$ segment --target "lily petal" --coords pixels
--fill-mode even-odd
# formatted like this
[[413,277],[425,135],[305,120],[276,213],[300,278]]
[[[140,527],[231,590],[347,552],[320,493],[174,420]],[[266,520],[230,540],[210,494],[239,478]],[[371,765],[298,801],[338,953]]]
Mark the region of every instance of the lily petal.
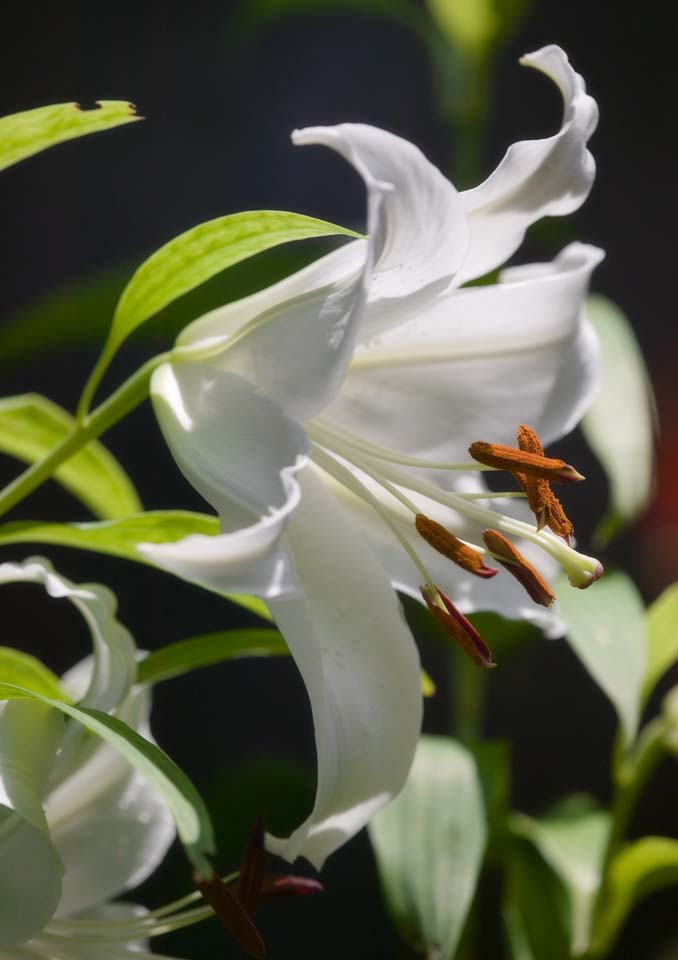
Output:
[[216,590],[248,592],[268,597],[290,588],[294,577],[279,542],[289,516],[299,501],[299,487],[294,475],[305,465],[308,440],[302,428],[286,415],[280,407],[239,376],[198,364],[163,364],[153,375],[151,391],[156,414],[168,445],[185,477],[219,513],[223,535],[212,537],[194,535],[169,544],[139,544],[137,550],[155,564],[189,580]]
[[[66,867],[62,897],[56,914],[62,917],[96,906],[138,885],[156,869],[175,836],[174,821],[147,781],[133,771],[117,751],[106,745],[98,745],[84,763],[47,797],[45,808],[54,845]],[[135,686],[116,714],[147,739],[151,739],[149,724],[151,695],[149,690]],[[64,677],[65,689],[74,692],[81,688],[91,670],[91,661],[83,661]]]
[[557,134],[549,138],[517,142],[510,147],[499,165],[483,184],[460,195],[469,219],[471,238],[469,254],[457,279],[458,284],[480,276],[504,264],[522,242],[526,229],[542,217],[568,214],[579,208],[588,196],[595,176],[595,161],[585,145],[598,124],[598,105],[586,92],[584,80],[572,68],[565,53],[558,46],[550,45],[523,57],[520,63],[536,68],[548,76],[559,88],[563,97],[564,111],[561,128]]
[[130,634],[115,616],[117,605],[114,595],[105,587],[98,584],[73,584],[54,569],[49,561],[40,557],[33,557],[20,564],[7,563],[0,565],[0,584],[23,581],[41,584],[50,597],[69,599],[83,616],[91,632],[96,668],[91,672],[90,684],[81,705],[105,711],[111,710],[122,700],[130,688],[136,675],[136,647]]
[[268,837],[267,848],[291,861],[301,854],[319,869],[327,856],[362,828],[369,818],[399,793],[408,773],[419,734],[422,712],[419,664],[416,648],[396,598],[380,566],[367,547],[360,532],[310,467],[299,476],[303,497],[290,522],[287,537],[303,594],[271,602],[271,611],[289,645],[307,689],[313,714],[318,762],[317,793],[312,815],[287,839]]
[[[569,431],[590,404],[599,380],[595,340],[581,314],[591,272],[604,255],[595,247],[572,243],[551,263],[518,268],[504,273],[499,284],[445,292],[421,305],[416,313],[394,310],[385,315],[380,334],[359,343],[341,393],[325,414],[360,435],[391,448],[447,460],[466,460],[468,443],[479,437],[492,437],[493,443],[513,443],[516,423],[530,423],[547,443]],[[378,324],[373,316],[370,320],[373,330]]]
[[46,832],[30,823],[10,808],[0,804],[0,950],[16,947],[41,931],[54,914],[61,894],[62,863]]
[[370,298],[405,296],[430,286],[446,287],[465,260],[469,241],[469,228],[461,199],[455,188],[415,145],[389,132],[364,124],[343,124],[333,127],[313,127],[293,132],[293,142],[298,145],[323,144],[340,153],[363,178],[368,186],[376,181],[391,186],[384,195],[379,218],[370,228],[370,237],[375,245],[374,271],[370,284]]

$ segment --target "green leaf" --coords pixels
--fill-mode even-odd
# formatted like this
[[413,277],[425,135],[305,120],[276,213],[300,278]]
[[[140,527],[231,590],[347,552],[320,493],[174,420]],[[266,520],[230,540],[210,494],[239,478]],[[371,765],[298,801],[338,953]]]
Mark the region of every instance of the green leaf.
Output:
[[171,240],[149,257],[136,271],[124,290],[117,306],[103,356],[108,360],[127,337],[149,318],[173,301],[228,267],[274,246],[295,240],[340,235],[359,238],[355,232],[324,221],[297,214],[277,211],[252,211],[229,215],[199,224]]
[[611,827],[611,816],[606,812],[587,809],[576,813],[553,815],[547,818],[535,819],[516,814],[510,822],[513,832],[531,841],[562,883],[567,894],[569,905],[568,925],[570,933],[570,947],[574,956],[583,953],[589,945],[596,897],[600,886],[604,861]]
[[279,633],[274,630],[265,629],[261,630],[235,630],[216,632],[187,639],[168,645],[152,653],[138,664],[137,682],[151,684],[176,677],[196,669],[228,660],[250,657],[265,657],[290,655],[287,646]]
[[0,118],[0,170],[41,151],[62,142],[141,119],[137,116],[133,105],[123,101],[103,101],[97,101],[97,108],[84,110],[76,103],[65,103],[46,106]]
[[[119,463],[99,441],[92,441],[58,469],[53,477],[101,519],[110,519],[136,513],[141,510],[141,504],[132,483]],[[39,460],[75,428],[76,422],[65,410],[39,394],[26,394],[0,400],[0,451],[29,463]]]
[[517,837],[512,843],[505,859],[505,866],[507,877],[503,914],[512,960],[571,960],[567,895],[562,883],[536,850],[532,843]]
[[[184,511],[153,511],[110,521],[66,524],[34,521],[21,521],[0,525],[0,545],[20,543],[39,543],[85,550],[151,565],[136,549],[137,543],[156,543],[173,542],[191,534],[215,535],[219,533],[218,519],[212,516]],[[227,598],[270,622],[271,616],[264,602],[258,598],[239,594],[231,594]]]
[[2,646],[0,650],[0,682],[8,683],[26,688],[32,691],[54,699],[68,701],[69,699],[61,688],[58,677],[37,658],[16,649]]
[[640,714],[641,696],[646,666],[646,631],[644,607],[640,595],[631,580],[622,572],[610,572],[586,590],[575,590],[563,582],[557,592],[560,613],[568,628],[568,641],[590,674],[609,698],[617,711],[626,744],[630,743],[636,735]]
[[401,794],[371,821],[369,831],[386,900],[392,917],[403,937],[418,950],[437,949],[439,957],[451,960],[456,949],[473,896],[484,852],[486,836],[485,812],[479,779],[473,758],[462,746],[449,739],[425,736],[420,741],[409,778]]
[[678,659],[678,584],[672,584],[650,606],[647,611],[647,664],[643,690],[643,700],[647,699],[657,682],[663,675]]
[[418,32],[422,29],[422,17],[416,5],[407,0],[241,0],[235,11],[231,24],[230,34],[241,42],[243,36],[290,17],[309,16],[343,15],[376,16],[394,20]]
[[168,756],[119,719],[97,710],[78,707],[22,687],[0,682],[0,700],[34,700],[54,707],[75,720],[114,748],[155,788],[174,817],[178,832],[187,854],[198,871],[208,874],[212,871],[205,856],[214,852],[213,830],[207,809],[193,784]]
[[526,16],[532,5],[532,0],[426,0],[426,6],[433,21],[452,45],[475,57],[485,57],[497,43],[511,34]]
[[644,360],[631,325],[619,308],[604,296],[594,295],[587,299],[587,313],[600,339],[602,364],[602,383],[600,391],[581,424],[587,441],[606,471],[610,488],[610,501],[607,515],[599,525],[596,536],[600,543],[605,543],[640,514],[650,499],[653,487],[653,442],[655,411],[653,394]]
[[598,911],[592,944],[597,956],[605,956],[612,946],[627,916],[635,904],[655,891],[665,887],[678,885],[678,841],[661,837],[644,837],[628,846],[615,856],[610,864],[604,898]]

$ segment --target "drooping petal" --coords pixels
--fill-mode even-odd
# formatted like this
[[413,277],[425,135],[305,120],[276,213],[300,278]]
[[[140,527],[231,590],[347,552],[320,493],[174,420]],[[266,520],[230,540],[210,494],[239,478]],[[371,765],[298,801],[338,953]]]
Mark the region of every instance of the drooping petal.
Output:
[[90,685],[83,697],[81,705],[105,711],[112,709],[122,700],[130,688],[136,675],[136,647],[130,634],[115,616],[117,605],[114,595],[105,587],[98,584],[87,584],[75,585],[57,572],[48,560],[40,557],[33,557],[20,564],[7,563],[0,565],[0,584],[23,581],[41,584],[50,597],[69,599],[83,616],[91,632],[96,668],[91,672]]
[[288,538],[302,592],[297,596],[274,601],[270,608],[290,647],[309,694],[313,715],[318,762],[316,803],[310,816],[288,839],[268,838],[268,848],[291,861],[301,854],[319,868],[327,856],[361,829],[371,816],[388,803],[401,789],[409,769],[420,730],[422,708],[418,655],[397,600],[382,569],[365,544],[360,532],[309,466],[300,476],[303,498],[288,527]]
[[415,313],[391,311],[390,322],[384,322],[378,335],[360,343],[339,396],[326,415],[358,434],[387,447],[448,460],[467,460],[470,441],[491,438],[494,443],[513,443],[517,424],[529,423],[547,444],[571,429],[589,405],[598,382],[598,356],[594,338],[581,313],[591,272],[602,257],[600,249],[572,243],[552,263],[517,268],[502,275],[499,284],[446,292],[432,298]]
[[[97,746],[83,763],[48,796],[45,808],[52,838],[66,868],[63,884],[63,894],[56,914],[61,917],[96,906],[139,884],[156,869],[174,838],[175,832],[172,817],[148,783],[111,747],[103,744]],[[147,739],[151,739],[149,724],[151,697],[150,690],[134,687],[116,714]],[[76,694],[86,680],[92,664],[84,660],[64,677],[65,689]]]
[[499,165],[483,184],[460,195],[469,220],[471,240],[468,256],[457,278],[458,285],[503,265],[522,242],[526,229],[542,217],[568,214],[577,209],[587,198],[595,176],[595,161],[585,145],[597,126],[598,105],[586,92],[584,80],[572,68],[565,53],[558,46],[550,45],[522,58],[520,63],[536,68],[548,76],[560,89],[564,104],[562,125],[558,133],[550,138],[517,142],[510,147]]
[[16,947],[41,931],[53,915],[60,898],[63,866],[47,832],[30,823],[10,808],[0,804],[0,950]]
[[308,441],[302,428],[285,414],[279,406],[238,375],[195,364],[165,364],[154,373],[151,387],[153,402],[163,434],[183,474],[218,512],[223,534],[213,537],[194,535],[170,544],[139,544],[138,551],[159,566],[189,580],[219,590],[248,592],[270,597],[290,588],[294,577],[279,542],[286,523],[299,500],[299,490],[295,475],[305,464]]
[[323,144],[337,151],[359,172],[369,186],[375,180],[392,186],[384,195],[381,212],[377,222],[370,226],[370,239],[375,245],[374,271],[370,284],[370,299],[402,297],[425,288],[445,289],[466,257],[469,238],[467,219],[457,190],[415,145],[389,132],[364,124],[343,124],[333,127],[314,127],[294,132],[293,139],[296,144]]

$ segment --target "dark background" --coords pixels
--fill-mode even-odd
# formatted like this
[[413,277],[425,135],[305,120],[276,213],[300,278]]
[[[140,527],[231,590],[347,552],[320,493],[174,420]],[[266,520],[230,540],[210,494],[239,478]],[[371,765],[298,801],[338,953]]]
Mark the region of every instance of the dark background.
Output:
[[[0,268],[2,395],[39,391],[72,409],[103,337],[116,298],[135,264],[164,241],[202,220],[249,208],[288,209],[359,227],[365,214],[362,186],[346,165],[327,151],[294,149],[288,138],[293,127],[351,120],[381,125],[413,141],[451,176],[448,136],[436,114],[427,55],[417,38],[400,24],[361,12],[323,14],[320,0],[303,15],[254,28],[239,3],[9,3],[2,14],[0,114],[63,100],[131,99],[146,121],[58,147],[3,173],[0,194],[7,244]],[[549,255],[573,238],[598,244],[608,251],[593,286],[621,304],[632,319],[657,389],[661,426],[658,497],[648,515],[604,557],[628,568],[649,600],[678,575],[678,489],[671,471],[678,468],[675,309],[675,17],[653,4],[543,1],[499,59],[484,176],[512,141],[556,130],[560,104],[546,81],[517,65],[518,55],[552,41],[563,46],[601,106],[601,124],[591,145],[600,171],[591,198],[578,214],[532,235],[520,257]],[[162,685],[156,692],[155,735],[209,798],[223,839],[222,867],[233,866],[249,820],[262,811],[279,830],[298,822],[313,793],[313,746],[305,693],[291,662],[253,661],[219,667]],[[607,757],[614,729],[612,711],[564,644],[532,641],[491,677],[486,731],[514,745],[514,804],[533,813],[567,791],[587,790],[605,799],[608,787]],[[405,957],[381,906],[369,847],[363,835],[332,858],[323,876],[329,890],[323,899],[271,908],[260,921],[273,957]],[[118,561],[55,549],[4,548],[2,560],[43,552],[71,579],[104,581],[119,594],[121,618],[146,648],[239,623],[256,623],[225,603],[166,576]],[[232,296],[257,288],[328,247],[273,253],[215,280],[129,342],[105,383],[109,387],[153,352],[167,347],[178,324]],[[42,655],[55,670],[63,670],[86,651],[86,637],[75,613],[45,602],[34,587],[17,587],[3,595],[4,641]],[[112,431],[105,441],[129,469],[146,506],[204,508],[170,460],[148,407]],[[636,912],[615,958],[635,958],[678,935],[673,893],[657,897]],[[636,829],[678,835],[676,770],[666,764],[638,815]],[[591,479],[575,508],[580,530],[591,530],[604,505],[606,488],[601,471],[576,438],[563,444]],[[214,924],[159,943],[158,950],[196,958],[238,955]],[[51,483],[14,511],[13,518],[83,519],[82,507]],[[154,905],[187,887],[188,874],[179,855],[143,891]],[[441,679],[441,693],[427,708],[427,729],[442,731],[447,712],[441,654],[433,641],[423,643],[424,661]],[[18,466],[2,458],[0,479],[11,479]],[[37,346],[27,333],[43,318]]]

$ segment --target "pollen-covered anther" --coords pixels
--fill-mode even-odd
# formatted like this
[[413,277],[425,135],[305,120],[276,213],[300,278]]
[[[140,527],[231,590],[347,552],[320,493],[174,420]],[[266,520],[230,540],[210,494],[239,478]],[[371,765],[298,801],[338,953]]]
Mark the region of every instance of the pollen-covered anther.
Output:
[[519,473],[542,478],[551,482],[558,482],[563,483],[583,480],[584,478],[576,469],[561,459],[549,458],[539,454],[500,444],[493,444],[482,441],[476,441],[469,446],[469,454],[479,463],[497,469],[509,471],[514,474]]
[[555,596],[549,586],[539,573],[512,544],[509,540],[496,530],[488,529],[483,532],[483,539],[488,549],[499,563],[521,584],[534,602],[549,608],[555,600]]
[[[537,529],[540,530],[547,526],[557,535],[562,537],[569,546],[573,545],[574,529],[559,500],[552,491],[549,481],[542,478],[516,472],[514,476],[527,496],[528,503],[537,521]],[[544,454],[543,447],[539,438],[533,429],[521,423],[517,430],[517,439],[520,450],[541,456]]]
[[206,877],[196,873],[193,878],[197,888],[213,910],[220,923],[233,937],[243,949],[258,960],[263,960],[266,953],[265,945],[257,929],[247,911],[238,898],[221,879],[215,872]]
[[476,665],[485,668],[492,668],[496,666],[489,649],[478,632],[468,619],[459,612],[442,590],[425,585],[421,587],[421,592],[429,610],[443,628],[455,641]]
[[452,534],[442,525],[423,514],[417,514],[415,518],[415,526],[421,537],[435,550],[460,567],[474,575],[483,578],[490,578],[498,574],[498,569],[489,566],[485,563],[482,553],[467,544]]

